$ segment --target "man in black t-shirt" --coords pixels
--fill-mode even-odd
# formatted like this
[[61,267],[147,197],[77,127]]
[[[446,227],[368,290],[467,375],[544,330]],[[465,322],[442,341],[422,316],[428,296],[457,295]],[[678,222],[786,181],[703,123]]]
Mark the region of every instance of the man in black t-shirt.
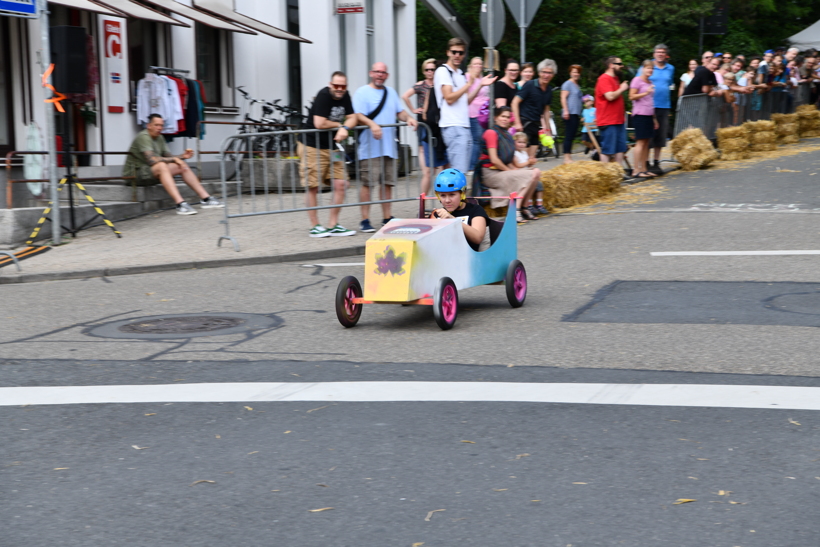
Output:
[[[345,161],[344,151],[334,146],[347,138],[350,131],[358,124],[367,125],[377,140],[381,137],[381,128],[365,116],[355,113],[350,96],[347,91],[347,79],[345,73],[337,71],[333,73],[329,86],[319,91],[308,114],[306,129],[332,130],[338,128],[331,142],[332,131],[321,131],[317,133],[307,133],[303,135],[303,141],[296,144],[300,160],[300,172],[302,185],[307,188],[306,199],[307,207],[316,207],[319,182],[329,185],[332,179],[333,195],[333,204],[343,203],[348,183]],[[312,227],[309,233],[310,237],[319,238],[331,236],[346,236],[355,235],[355,231],[346,229],[338,223],[340,208],[330,208],[329,229],[319,224],[317,210],[309,210],[308,214]]]
[[713,58],[706,61],[704,65],[697,68],[692,79],[685,89],[683,94],[684,96],[704,93],[710,96],[716,96],[722,94],[722,90],[715,89],[718,84],[714,72],[718,67],[721,60],[718,58]]

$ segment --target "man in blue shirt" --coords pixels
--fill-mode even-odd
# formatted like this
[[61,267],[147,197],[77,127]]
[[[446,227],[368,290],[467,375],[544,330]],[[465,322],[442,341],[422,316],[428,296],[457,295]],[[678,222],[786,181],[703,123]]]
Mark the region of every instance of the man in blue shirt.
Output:
[[669,117],[671,106],[670,90],[674,85],[674,66],[666,62],[669,58],[668,47],[664,44],[657,44],[654,49],[654,69],[652,74],[649,78],[655,87],[654,98],[655,117],[657,121],[657,126],[649,143],[654,153],[654,164],[648,168],[655,174],[663,174],[659,162],[662,150],[666,145],[669,127]]
[[[358,137],[358,149],[359,171],[361,183],[360,194],[360,202],[370,202],[370,186],[377,184],[380,188],[380,199],[387,200],[392,199],[392,188],[396,181],[397,174],[395,160],[398,156],[396,141],[396,128],[382,128],[381,139],[374,138],[370,129],[363,130]],[[372,120],[379,126],[393,124],[398,120],[405,122],[415,130],[417,122],[404,108],[396,91],[384,85],[388,77],[387,64],[378,62],[373,64],[369,74],[370,84],[360,87],[353,96],[353,107],[355,112]],[[376,232],[369,220],[370,205],[361,205],[362,219],[359,231],[365,233]],[[382,203],[384,224],[391,219],[391,203]]]

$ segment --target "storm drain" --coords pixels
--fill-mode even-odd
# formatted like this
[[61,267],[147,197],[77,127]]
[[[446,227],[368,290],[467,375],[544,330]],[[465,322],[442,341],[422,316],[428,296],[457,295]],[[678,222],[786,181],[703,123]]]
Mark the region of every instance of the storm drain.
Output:
[[281,323],[281,319],[261,315],[237,313],[201,313],[199,314],[184,314],[143,317],[112,322],[92,328],[87,331],[89,335],[107,338],[136,339],[174,339],[247,333],[254,330],[276,327]]

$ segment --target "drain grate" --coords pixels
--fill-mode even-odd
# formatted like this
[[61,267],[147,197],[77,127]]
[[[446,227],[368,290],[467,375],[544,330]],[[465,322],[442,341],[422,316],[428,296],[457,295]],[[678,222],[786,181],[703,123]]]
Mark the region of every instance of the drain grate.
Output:
[[140,321],[119,326],[118,330],[125,333],[152,334],[182,334],[208,332],[231,328],[242,325],[245,321],[237,317],[203,316],[183,316],[157,319],[145,321]]
[[85,333],[92,336],[107,338],[155,340],[189,338],[238,334],[246,334],[255,330],[280,327],[284,321],[276,316],[271,316],[241,313],[193,313],[142,317],[116,321],[87,329]]

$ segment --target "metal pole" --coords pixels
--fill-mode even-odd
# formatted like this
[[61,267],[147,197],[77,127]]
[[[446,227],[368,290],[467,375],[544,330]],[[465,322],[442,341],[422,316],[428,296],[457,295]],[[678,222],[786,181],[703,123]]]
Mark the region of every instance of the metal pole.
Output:
[[[487,0],[488,14],[488,38],[492,41],[494,36],[493,32],[494,30],[494,8],[493,4],[494,0]],[[488,121],[488,128],[492,129],[494,125],[494,83],[490,90],[489,96],[490,100],[490,115]],[[491,68],[491,75],[494,74],[495,54],[495,45],[490,45],[491,57],[490,62]]]
[[[51,219],[52,233],[52,245],[61,245],[60,207],[58,189],[57,158],[55,135],[53,103],[45,102],[46,128],[45,135],[49,157],[49,169],[50,199],[52,203]],[[43,0],[40,15],[42,49],[41,54],[42,64],[41,68],[43,74],[51,64],[50,53],[50,33],[48,3]],[[44,99],[52,98],[48,88],[43,87]]]
[[521,64],[525,63],[525,44],[526,26],[523,25],[523,23],[526,19],[526,0],[520,0],[520,17],[519,21],[523,22],[520,27],[520,60]]
[[700,18],[699,27],[699,55],[700,57],[703,53],[703,45],[704,25],[704,21],[703,17]]

